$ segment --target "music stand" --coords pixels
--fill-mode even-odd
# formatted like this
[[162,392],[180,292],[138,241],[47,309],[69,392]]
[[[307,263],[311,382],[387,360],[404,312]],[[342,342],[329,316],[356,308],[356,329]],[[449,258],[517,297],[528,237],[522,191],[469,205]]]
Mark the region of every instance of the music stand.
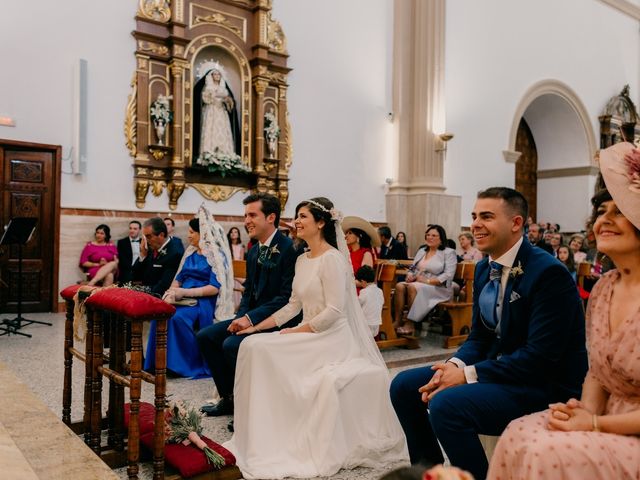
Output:
[[4,319],[0,324],[0,336],[15,334],[32,337],[32,335],[18,331],[25,326],[36,323],[51,326],[51,323],[27,319],[22,317],[22,285],[23,281],[22,274],[22,246],[26,244],[31,238],[35,230],[37,222],[37,218],[19,217],[11,219],[0,241],[0,246],[5,245],[18,245],[18,287],[17,316],[13,319]]

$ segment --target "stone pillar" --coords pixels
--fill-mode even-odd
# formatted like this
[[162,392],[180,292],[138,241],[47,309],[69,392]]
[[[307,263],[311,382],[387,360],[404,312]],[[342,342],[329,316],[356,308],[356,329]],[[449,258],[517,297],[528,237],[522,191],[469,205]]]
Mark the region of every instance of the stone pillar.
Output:
[[424,231],[427,224],[436,223],[444,226],[448,236],[455,238],[460,228],[460,197],[444,194],[443,164],[446,154],[437,135],[445,132],[444,91],[444,58],[445,0],[394,0],[393,91],[393,107],[394,121],[397,133],[397,150],[398,166],[386,197],[386,217],[393,232],[405,230],[412,249],[423,243]]

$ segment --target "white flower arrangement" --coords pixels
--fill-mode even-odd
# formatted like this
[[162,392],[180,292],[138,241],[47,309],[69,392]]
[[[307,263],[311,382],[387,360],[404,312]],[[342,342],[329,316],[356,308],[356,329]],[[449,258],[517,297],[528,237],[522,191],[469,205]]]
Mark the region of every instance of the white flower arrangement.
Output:
[[156,125],[160,124],[165,125],[171,122],[173,118],[173,113],[170,108],[170,101],[173,97],[171,96],[159,95],[155,101],[152,104],[150,108],[150,115],[152,120]]
[[196,161],[197,164],[208,167],[209,172],[218,174],[222,177],[230,175],[244,175],[251,172],[251,168],[242,161],[240,156],[234,153],[230,154],[222,153],[217,147],[213,152],[204,152]]
[[264,114],[265,125],[264,130],[265,135],[269,141],[273,141],[277,140],[280,135],[280,127],[278,126],[276,118],[272,110]]
[[520,261],[519,261],[517,266],[513,266],[509,271],[509,275],[511,278],[515,278],[519,276],[524,274],[524,270]]

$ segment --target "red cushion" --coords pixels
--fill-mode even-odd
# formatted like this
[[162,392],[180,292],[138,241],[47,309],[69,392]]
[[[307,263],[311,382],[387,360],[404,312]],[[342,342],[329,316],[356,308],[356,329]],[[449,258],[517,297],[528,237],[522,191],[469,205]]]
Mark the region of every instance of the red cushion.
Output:
[[[164,453],[167,464],[178,470],[183,478],[187,478],[204,473],[216,470],[215,467],[207,462],[206,457],[203,451],[191,444],[187,445],[170,443],[165,445]],[[234,466],[236,461],[234,455],[229,451],[204,435],[200,438],[211,448],[225,459],[226,466]],[[153,432],[152,432],[140,436],[140,443],[153,452]]]
[[75,284],[67,287],[59,293],[65,300],[72,300],[75,295],[80,287],[81,287],[81,285]]
[[[139,429],[141,436],[142,434],[151,433],[153,436],[155,416],[155,408],[152,404],[145,402],[140,402],[139,419]],[[126,403],[124,407],[124,424],[128,430],[130,413],[130,403]]]
[[[207,463],[206,457],[203,451],[192,445],[172,444],[165,444],[165,459],[168,464],[179,471],[182,477],[187,478],[203,473],[216,470],[213,466]],[[141,402],[139,415],[140,437],[140,443],[153,452],[153,440],[155,413],[155,408],[152,404],[145,402]],[[235,465],[236,460],[233,454],[223,447],[205,436],[201,436],[202,440],[211,448],[222,456],[225,460],[227,466]],[[130,403],[125,403],[124,425],[128,428],[130,412]]]
[[175,307],[155,297],[145,293],[123,288],[105,288],[94,293],[86,300],[86,306],[96,309],[106,310],[132,318],[156,318],[162,316],[171,317],[175,312]]

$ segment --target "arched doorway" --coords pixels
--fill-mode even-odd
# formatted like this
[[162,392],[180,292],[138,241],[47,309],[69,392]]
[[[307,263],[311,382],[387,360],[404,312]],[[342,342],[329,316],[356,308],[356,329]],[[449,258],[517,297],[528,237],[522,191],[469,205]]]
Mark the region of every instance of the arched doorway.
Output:
[[[564,231],[581,231],[589,211],[589,201],[597,169],[594,163],[594,157],[597,147],[596,139],[587,110],[576,94],[567,86],[556,80],[545,80],[534,85],[526,92],[516,111],[510,134],[509,149],[522,154],[515,167],[516,187],[523,192],[530,202],[532,217],[539,221],[559,223]],[[535,151],[536,164],[532,163]]]
[[534,221],[538,221],[537,216],[537,178],[538,162],[537,151],[534,138],[527,123],[523,118],[520,122],[517,133],[515,148],[521,155],[516,164],[515,185],[516,190],[523,194],[529,205],[529,215]]

